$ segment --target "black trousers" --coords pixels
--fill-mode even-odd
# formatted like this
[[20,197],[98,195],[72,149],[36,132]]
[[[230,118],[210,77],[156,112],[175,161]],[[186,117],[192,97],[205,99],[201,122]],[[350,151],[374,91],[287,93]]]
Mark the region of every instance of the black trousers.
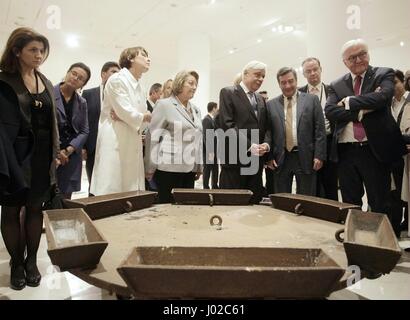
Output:
[[209,182],[210,179],[211,183],[212,189],[218,189],[219,168],[219,164],[204,164],[203,177],[203,188],[206,189],[210,189]]
[[87,153],[86,168],[86,172],[89,183],[89,191],[90,189],[92,176],[94,164],[95,162],[95,152],[91,153]]
[[266,182],[265,189],[265,196],[269,197],[268,196],[275,193],[274,184],[274,174],[275,176],[274,170],[273,170],[269,168],[266,168],[264,169],[265,173]]
[[[316,185],[317,194],[316,192],[317,197],[325,198],[326,199],[338,201],[338,168],[337,163],[330,161],[328,156],[328,160],[324,162],[322,169],[317,172],[317,187]],[[332,145],[332,136],[328,134],[327,141],[327,146],[328,154],[330,154],[329,151]]]
[[407,203],[401,200],[402,187],[404,167],[404,159],[399,160],[391,165],[391,171],[396,188],[390,192],[389,205],[389,218],[396,235],[399,237],[401,232],[401,224],[403,217],[403,208],[405,216],[408,216],[408,208]]
[[221,173],[220,178],[220,185],[219,183],[221,189],[238,189],[249,190],[253,192],[253,195],[251,199],[251,204],[259,204],[262,200],[262,188],[263,190],[262,181],[262,174],[263,166],[260,165],[258,173],[254,175],[241,175],[241,168],[236,166],[230,166],[222,165]]
[[195,184],[195,176],[196,174],[192,172],[188,173],[178,173],[168,172],[157,170],[155,174],[155,181],[157,185],[158,191],[159,203],[163,204],[167,203],[171,203],[174,201],[173,197],[171,193],[172,189],[177,188],[184,188],[193,189]]
[[364,195],[364,186],[366,189],[368,201],[372,212],[383,213],[388,214],[388,200],[390,189],[390,170],[389,166],[378,161],[373,154],[369,145],[360,146],[346,143],[344,144],[338,144],[339,156],[339,161],[338,172],[343,202],[361,206],[363,205],[362,198]]
[[300,165],[299,157],[298,152],[286,152],[284,161],[280,168],[275,171],[275,193],[292,193],[292,186],[294,177],[296,177],[297,194],[310,196],[314,196],[316,193],[316,172],[313,172],[313,159],[312,162],[312,173],[305,173],[302,169]]

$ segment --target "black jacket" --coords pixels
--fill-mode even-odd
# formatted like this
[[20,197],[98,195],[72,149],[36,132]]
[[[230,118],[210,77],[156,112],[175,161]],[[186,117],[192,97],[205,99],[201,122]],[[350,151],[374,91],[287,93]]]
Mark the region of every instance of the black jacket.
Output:
[[[240,85],[232,87],[228,87],[221,90],[220,97],[220,109],[219,114],[216,120],[219,123],[215,124],[223,131],[217,133],[218,139],[218,157],[221,159],[222,165],[241,166],[248,166],[247,159],[243,159],[244,155],[243,152],[250,149],[253,144],[258,144],[267,143],[270,147],[272,143],[269,116],[265,101],[262,96],[256,93],[257,105],[257,117],[246,94]],[[231,141],[228,137],[222,137],[220,133],[230,131],[235,137],[236,147],[230,145]],[[230,157],[235,150],[237,154],[236,163],[230,162]],[[222,140],[226,141],[225,146]]]
[[[0,158],[0,205],[15,206],[25,204],[27,193],[31,184],[31,158],[34,147],[35,139],[32,128],[31,121],[31,110],[32,100],[19,73],[15,74],[11,74],[0,72],[0,150],[3,154]],[[53,159],[57,158],[57,153],[59,149],[59,139],[56,116],[56,110],[54,102],[53,88],[51,82],[45,78],[42,74],[38,74],[46,85],[46,89],[50,97],[53,104],[52,111],[52,152]],[[56,184],[56,169],[55,162],[50,163],[50,186]]]
[[[382,163],[390,163],[398,160],[407,153],[406,147],[399,127],[391,113],[390,108],[394,91],[394,71],[389,68],[374,68],[369,66],[363,82],[361,95],[355,97],[352,78],[350,73],[340,78],[332,83],[329,90],[329,94],[325,110],[328,119],[336,124],[336,127],[333,138],[333,145],[331,157],[332,161],[338,161],[337,146],[340,136],[346,126],[350,122],[357,122],[360,110],[373,110],[362,118],[362,123],[366,133],[370,147],[375,157]],[[347,96],[351,96],[350,103],[350,111],[337,105],[341,100]]]

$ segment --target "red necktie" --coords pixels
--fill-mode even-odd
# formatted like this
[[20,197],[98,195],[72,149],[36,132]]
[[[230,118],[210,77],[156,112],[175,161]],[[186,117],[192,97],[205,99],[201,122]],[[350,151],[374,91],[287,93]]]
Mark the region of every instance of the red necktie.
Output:
[[[354,134],[354,138],[360,142],[361,142],[365,139],[366,135],[364,128],[361,122],[354,122],[353,125]],[[355,95],[358,96],[359,96],[361,92],[362,78],[361,76],[357,76],[355,80],[354,89]]]

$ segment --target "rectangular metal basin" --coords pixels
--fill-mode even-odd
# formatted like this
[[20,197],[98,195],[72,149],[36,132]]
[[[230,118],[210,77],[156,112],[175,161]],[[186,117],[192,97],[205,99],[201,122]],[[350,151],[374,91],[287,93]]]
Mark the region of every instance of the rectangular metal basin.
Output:
[[145,191],[136,191],[134,192],[121,193],[73,200],[65,200],[65,204],[66,208],[81,208],[85,210],[92,220],[94,220],[139,210],[152,206],[156,198],[157,193]]
[[68,210],[52,210],[44,212],[44,217],[47,241],[48,245],[48,254],[54,266],[58,266],[62,272],[70,269],[87,268],[91,268],[99,264],[100,259],[108,245],[108,243],[100,232],[96,228],[86,213],[81,209],[70,209]]
[[172,193],[176,204],[183,205],[249,205],[251,198],[253,194],[250,190],[225,190],[221,189],[213,190],[185,189],[173,189]]
[[301,195],[287,194],[275,194],[270,196],[273,205],[275,209],[294,213],[315,218],[326,221],[343,224],[346,221],[347,215],[350,209],[360,209],[359,206],[337,202],[337,201],[330,200],[314,197]]
[[162,298],[301,298],[320,298],[327,297],[343,275],[345,271],[320,249],[290,249],[268,248],[227,248],[139,247],[134,249],[128,257],[117,270],[135,296],[139,297]]
[[376,276],[379,274],[386,274],[392,271],[400,259],[402,252],[390,222],[386,214],[369,213],[356,210],[351,210],[346,221],[344,245],[349,265],[356,265],[365,271],[371,273]]

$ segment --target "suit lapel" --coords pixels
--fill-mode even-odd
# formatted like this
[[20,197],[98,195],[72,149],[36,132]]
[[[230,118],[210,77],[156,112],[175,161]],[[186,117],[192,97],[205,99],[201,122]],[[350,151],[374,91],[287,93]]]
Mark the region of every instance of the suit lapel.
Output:
[[372,87],[370,86],[374,75],[374,71],[372,67],[370,65],[365,75],[362,86],[361,94],[365,94],[371,92],[369,91],[374,91]]
[[349,92],[347,95],[351,96],[355,96],[353,86],[353,80],[351,74],[349,73],[344,77],[344,81]]
[[285,114],[284,107],[285,109],[284,102],[284,98],[282,95],[279,99],[279,108],[277,108],[277,111],[279,115],[283,128],[283,129],[284,135],[286,131],[285,118]]
[[297,106],[296,104],[297,112],[297,127],[298,129],[299,125],[301,119],[301,116],[303,113],[305,106],[305,96],[299,93],[297,95]]
[[58,83],[58,85],[54,87],[54,92],[56,103],[57,108],[59,112],[62,117],[62,120],[66,120],[66,115],[64,106],[61,95],[60,89],[60,85]]
[[[195,122],[193,122],[191,118],[188,114],[184,107],[175,99],[173,97],[172,101],[175,106],[176,106],[176,110],[190,123],[195,127],[197,127],[195,123]],[[192,110],[194,118],[194,121],[195,121],[196,114],[195,116],[195,111],[193,108]]]
[[239,84],[236,88],[237,94],[242,101],[247,107],[249,111],[255,120],[258,121],[258,119],[256,116],[252,106],[248,98],[247,94]]

